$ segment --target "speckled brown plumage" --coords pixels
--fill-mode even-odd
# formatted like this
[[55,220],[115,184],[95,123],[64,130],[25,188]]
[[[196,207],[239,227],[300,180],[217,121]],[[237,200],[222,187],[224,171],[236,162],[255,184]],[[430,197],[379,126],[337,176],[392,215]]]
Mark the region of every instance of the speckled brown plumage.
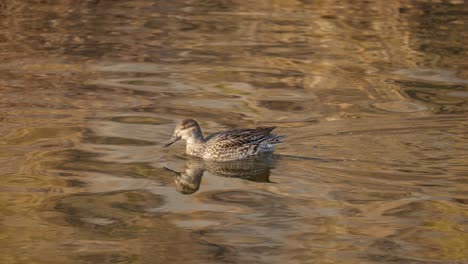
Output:
[[185,119],[176,128],[170,142],[165,145],[168,146],[180,139],[184,139],[187,141],[186,150],[187,154],[209,160],[224,161],[244,159],[248,157],[264,153],[273,152],[275,149],[275,145],[281,143],[281,139],[285,136],[272,134],[270,133],[277,127],[259,127],[252,129],[235,129],[216,133],[204,138],[199,125],[195,120],[189,119]]

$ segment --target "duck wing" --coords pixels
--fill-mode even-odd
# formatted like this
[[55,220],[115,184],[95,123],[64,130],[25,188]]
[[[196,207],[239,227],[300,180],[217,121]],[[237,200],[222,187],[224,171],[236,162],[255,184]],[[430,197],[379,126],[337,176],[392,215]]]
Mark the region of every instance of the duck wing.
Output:
[[277,127],[273,126],[274,127],[259,127],[252,129],[235,129],[217,133],[211,135],[206,138],[206,143],[208,146],[227,149],[232,148],[238,148],[245,145],[254,145],[259,144],[264,141],[270,138],[270,132],[274,130]]

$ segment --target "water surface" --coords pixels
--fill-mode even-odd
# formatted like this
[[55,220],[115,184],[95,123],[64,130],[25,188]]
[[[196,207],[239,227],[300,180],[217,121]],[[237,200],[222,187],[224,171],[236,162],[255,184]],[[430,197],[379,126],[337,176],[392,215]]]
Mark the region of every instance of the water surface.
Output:
[[[370,263],[465,263],[468,259],[468,142],[467,4],[463,1],[251,1],[152,1],[148,0],[98,1],[29,1],[5,0],[0,3],[0,209],[1,217],[0,263]],[[170,136],[177,121],[186,118],[197,118],[206,134],[236,127],[275,125],[278,133],[289,135],[273,157],[222,165],[186,158],[181,142],[166,150],[161,146]]]

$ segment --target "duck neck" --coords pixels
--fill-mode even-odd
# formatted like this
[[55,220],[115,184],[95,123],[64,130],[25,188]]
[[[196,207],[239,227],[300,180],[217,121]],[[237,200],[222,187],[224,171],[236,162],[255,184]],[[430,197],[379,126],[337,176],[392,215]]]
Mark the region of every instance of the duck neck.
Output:
[[203,136],[197,137],[194,136],[194,137],[187,138],[186,143],[187,141],[187,145],[201,144],[205,141],[204,140]]
[[200,156],[202,153],[204,145],[203,146],[204,140],[204,139],[203,135],[200,130],[196,130],[194,134],[190,137],[186,139],[186,153],[193,156]]

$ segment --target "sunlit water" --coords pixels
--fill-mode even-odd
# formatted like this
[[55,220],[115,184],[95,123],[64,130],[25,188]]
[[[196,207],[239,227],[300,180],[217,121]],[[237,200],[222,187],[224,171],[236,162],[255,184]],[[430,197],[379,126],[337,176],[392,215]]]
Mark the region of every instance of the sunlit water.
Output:
[[[104,1],[32,1],[6,0],[0,1],[0,188],[1,204],[0,263],[375,263],[466,263],[468,259],[468,131],[467,4],[463,1],[235,1],[156,1],[148,0]],[[248,161],[219,164],[186,158],[182,142],[164,150],[161,145],[169,138],[177,121],[186,118],[197,118],[206,134],[230,128],[276,125],[278,133],[288,135],[286,143],[279,146],[276,155]]]

